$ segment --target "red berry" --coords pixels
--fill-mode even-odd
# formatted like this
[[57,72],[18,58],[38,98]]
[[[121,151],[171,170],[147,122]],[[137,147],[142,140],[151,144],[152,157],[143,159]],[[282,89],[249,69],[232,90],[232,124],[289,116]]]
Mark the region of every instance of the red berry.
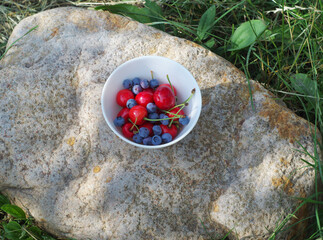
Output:
[[132,139],[132,138],[134,134],[132,131],[134,131],[132,130],[136,128],[135,127],[131,130],[130,130],[133,126],[133,124],[128,122],[129,123],[124,124],[122,128],[123,135],[127,138]]
[[[170,84],[162,84],[159,86],[166,86],[170,88],[171,89],[172,89]],[[177,92],[175,87],[172,85],[173,87],[175,97],[176,95],[177,97]]]
[[153,94],[154,92],[155,91],[151,88],[146,88],[148,89],[144,89],[143,92],[149,92]]
[[164,85],[165,86],[159,86],[154,93],[153,98],[155,103],[157,107],[163,110],[166,110],[171,108],[175,106],[175,96],[172,91],[169,87]]
[[139,127],[141,128],[142,127],[146,127],[149,131],[149,136],[153,136],[153,129],[152,131],[153,126],[155,125],[149,122],[146,122]]
[[161,124],[160,126],[162,130],[162,135],[163,133],[167,133],[171,134],[173,139],[177,136],[177,133],[178,131],[175,125],[171,125],[170,129],[168,126],[164,125]]
[[121,109],[117,116],[118,118],[120,116],[124,118],[126,122],[128,121],[129,117],[129,113],[130,109],[126,108],[122,108],[124,109]]
[[137,125],[141,125],[145,122],[144,118],[147,117],[148,113],[145,107],[144,107],[140,105],[137,105],[131,108],[129,113],[129,117],[133,123],[135,123]]
[[129,99],[134,99],[134,94],[128,89],[123,89],[121,90],[117,93],[116,100],[118,102],[116,103],[122,107],[126,107],[126,104]]
[[[179,110],[181,109],[177,107],[173,109],[170,111],[170,113],[165,114],[169,117],[174,117],[175,115],[173,114],[181,115],[185,115],[184,111],[183,110]],[[174,121],[178,121],[180,119],[178,118],[174,118]]]
[[148,103],[152,103],[153,101],[153,94],[149,92],[140,92],[140,93],[136,95],[135,100],[138,104],[144,107],[146,107]]

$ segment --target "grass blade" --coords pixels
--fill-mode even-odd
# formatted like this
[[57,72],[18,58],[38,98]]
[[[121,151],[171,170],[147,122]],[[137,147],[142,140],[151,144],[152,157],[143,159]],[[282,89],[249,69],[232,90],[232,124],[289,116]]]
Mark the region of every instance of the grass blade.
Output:
[[11,47],[15,46],[13,45],[15,44],[25,36],[27,35],[38,27],[38,25],[32,28],[26,33],[22,36],[13,42],[5,51],[2,55],[1,54],[0,60],[4,57]]

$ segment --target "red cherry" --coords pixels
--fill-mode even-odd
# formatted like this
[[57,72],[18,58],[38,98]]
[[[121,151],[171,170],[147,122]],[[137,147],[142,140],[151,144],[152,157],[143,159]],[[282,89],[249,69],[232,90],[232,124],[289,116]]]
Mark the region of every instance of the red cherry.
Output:
[[132,138],[134,134],[134,133],[131,131],[136,128],[134,128],[131,130],[129,129],[131,129],[133,125],[134,124],[127,122],[129,123],[124,124],[122,128],[123,135],[127,138],[132,139]]
[[135,99],[138,104],[144,107],[146,107],[148,103],[152,103],[153,101],[153,94],[149,92],[140,92],[140,93],[136,95]]
[[153,136],[153,129],[152,131],[153,126],[155,125],[149,122],[145,122],[144,124],[139,127],[141,128],[142,127],[146,127],[149,131],[149,135],[152,136]]
[[127,122],[129,117],[129,113],[130,109],[126,108],[122,108],[124,109],[121,109],[117,116],[118,118],[120,116],[124,118],[126,121]]
[[173,139],[177,136],[177,133],[178,131],[175,125],[171,125],[170,129],[168,126],[164,125],[161,124],[160,126],[162,130],[162,135],[163,133],[167,133],[171,134]]
[[145,107],[144,107],[140,105],[135,105],[137,106],[132,107],[129,112],[129,117],[133,123],[136,123],[136,125],[141,125],[145,122],[144,118],[147,117],[148,113]]
[[[173,114],[181,115],[185,115],[184,111],[183,110],[179,110],[181,109],[177,107],[173,109],[170,111],[170,113],[165,114],[169,117],[174,117],[175,115]],[[174,121],[178,121],[180,119],[178,118],[174,118]]]
[[175,106],[175,96],[172,91],[169,87],[164,85],[165,86],[159,86],[154,93],[153,98],[155,103],[157,107],[163,110],[166,110],[171,108]]
[[[159,86],[168,86],[171,90],[171,85],[169,84],[162,84]],[[177,96],[177,92],[175,87],[172,85],[173,87],[175,96]]]
[[154,92],[155,91],[151,88],[146,88],[148,89],[144,89],[143,92],[149,92],[153,94]]
[[129,99],[134,99],[134,94],[128,89],[123,89],[121,90],[117,93],[116,100],[118,102],[116,103],[122,107],[126,107],[126,104]]

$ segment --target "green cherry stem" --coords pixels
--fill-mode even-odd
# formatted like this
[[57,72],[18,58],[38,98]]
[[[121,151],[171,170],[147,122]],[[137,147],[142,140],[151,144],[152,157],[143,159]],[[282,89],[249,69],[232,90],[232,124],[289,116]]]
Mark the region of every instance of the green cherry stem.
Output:
[[174,89],[169,78],[168,74],[166,75],[167,77],[167,79],[171,87],[172,91],[175,97],[175,95]]
[[175,118],[183,118],[186,116],[182,115],[175,115],[177,116],[167,118],[159,119],[152,119],[144,118],[144,120],[149,121],[156,121],[169,120],[173,120]]
[[130,129],[131,132],[134,126],[137,130],[139,133],[139,129],[136,125],[137,119],[137,117],[135,123],[132,122],[130,118],[128,119],[133,125]]
[[169,111],[170,111],[176,108],[177,107],[186,106],[195,93],[197,91],[194,89],[196,88],[192,89],[191,94],[188,98],[189,99],[187,99],[182,103],[175,106],[168,110]]
[[[168,127],[172,127],[171,126],[175,118],[173,118],[170,122],[168,126]],[[184,105],[182,106],[181,107],[176,114],[176,115],[186,106]],[[181,116],[183,116],[182,114]]]
[[151,77],[153,80],[153,71],[149,71],[151,72]]
[[169,111],[165,110],[161,110],[162,112],[167,113],[173,115],[173,117],[183,117],[183,115],[180,115],[176,113],[173,113]]

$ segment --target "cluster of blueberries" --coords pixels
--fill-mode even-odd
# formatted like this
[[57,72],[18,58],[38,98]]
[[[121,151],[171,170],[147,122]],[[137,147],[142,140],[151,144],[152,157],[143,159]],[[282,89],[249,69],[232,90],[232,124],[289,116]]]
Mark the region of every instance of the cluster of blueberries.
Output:
[[[140,127],[138,133],[133,135],[133,141],[140,144],[149,145],[159,145],[163,143],[169,143],[174,139],[170,133],[162,133],[162,129],[161,126],[156,124],[152,127],[153,135],[152,137],[149,136],[150,132],[148,128],[144,127]],[[149,81],[145,79],[135,78],[133,80],[127,79],[123,81],[123,87],[126,89],[130,89],[136,95],[143,91],[145,89],[149,88],[156,89],[159,85],[158,80],[154,79]],[[163,113],[159,114],[157,112],[157,107],[155,103],[149,102],[146,107],[148,114],[148,119],[155,120],[159,119],[159,121],[152,121],[155,123],[159,122],[163,125],[168,125],[170,121],[169,116]],[[115,118],[114,123],[116,127],[122,127],[125,123],[125,119],[119,116]],[[138,104],[135,99],[129,99],[126,104],[126,106],[129,110]],[[183,117],[178,119],[181,125],[186,125],[190,122],[188,116]]]
[[152,129],[154,134],[153,138],[149,136],[149,132],[148,128],[144,127],[142,127],[139,129],[139,133],[135,134],[133,137],[134,142],[138,143],[142,143],[145,145],[159,145],[162,143],[167,143],[172,141],[172,135],[169,133],[163,133],[162,135],[162,130],[160,126],[158,125],[154,125]]
[[135,94],[137,94],[143,90],[141,89],[146,89],[150,87],[153,88],[155,88],[159,86],[159,84],[158,80],[154,79],[153,79],[150,81],[149,81],[146,79],[135,78],[131,80],[129,79],[127,79],[123,81],[123,87],[126,89],[132,88],[132,92]]

